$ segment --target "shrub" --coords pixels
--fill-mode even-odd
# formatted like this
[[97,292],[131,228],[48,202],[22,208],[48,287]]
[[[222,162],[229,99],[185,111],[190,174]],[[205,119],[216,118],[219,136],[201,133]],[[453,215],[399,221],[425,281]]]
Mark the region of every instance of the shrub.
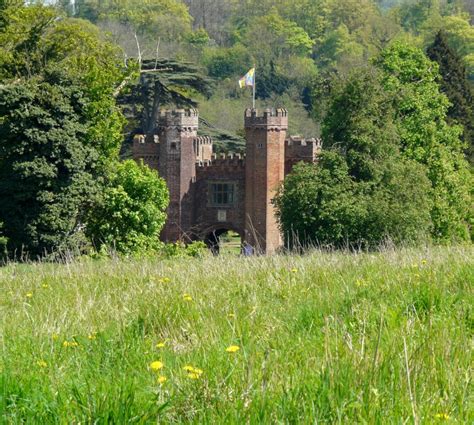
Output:
[[117,164],[111,176],[109,185],[105,188],[100,201],[93,208],[88,220],[87,233],[98,250],[103,244],[123,254],[128,254],[154,250],[160,247],[159,234],[166,220],[166,215],[165,211],[168,205],[169,197],[165,181],[159,177],[157,172],[144,165],[138,164],[131,160],[128,160]]

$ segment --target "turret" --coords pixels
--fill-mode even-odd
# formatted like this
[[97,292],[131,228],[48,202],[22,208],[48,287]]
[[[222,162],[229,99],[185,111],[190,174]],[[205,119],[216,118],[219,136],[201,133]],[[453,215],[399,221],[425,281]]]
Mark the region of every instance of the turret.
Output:
[[159,169],[160,175],[166,180],[170,195],[170,202],[167,212],[167,221],[162,233],[162,239],[166,241],[176,241],[181,239],[186,231],[191,227],[193,210],[191,189],[192,183],[195,179],[195,168],[196,156],[194,140],[197,136],[198,124],[198,111],[194,109],[186,110],[181,109],[172,111],[162,111],[159,120],[159,138],[160,142]]
[[288,124],[288,112],[284,109],[265,109],[261,114],[255,109],[247,109],[244,116],[246,137],[246,156],[245,231],[245,244],[251,246],[255,252],[272,252],[281,246],[282,241],[272,202],[278,188],[284,177],[285,159],[285,141]]

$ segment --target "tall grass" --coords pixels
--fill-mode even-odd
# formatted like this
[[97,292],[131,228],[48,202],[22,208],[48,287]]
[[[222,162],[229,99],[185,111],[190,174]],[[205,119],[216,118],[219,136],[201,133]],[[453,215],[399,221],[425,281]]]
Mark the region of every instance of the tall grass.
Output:
[[[397,251],[374,254],[313,253],[309,255],[242,258],[228,256],[160,261],[86,261],[67,264],[12,264],[0,269],[2,340],[0,412],[5,423],[153,423],[159,422],[226,423],[473,423],[472,367],[474,248],[455,247]],[[164,368],[154,372],[149,364],[161,360]],[[234,354],[225,351],[231,344],[240,347]],[[186,366],[202,369],[202,373],[182,370]]]

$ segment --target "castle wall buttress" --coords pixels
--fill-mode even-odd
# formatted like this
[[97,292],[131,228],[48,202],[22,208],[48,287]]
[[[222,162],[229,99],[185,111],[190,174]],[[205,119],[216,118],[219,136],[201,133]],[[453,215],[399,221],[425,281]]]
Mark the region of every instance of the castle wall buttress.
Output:
[[285,141],[288,124],[288,115],[286,109],[266,110],[260,116],[257,110],[246,109],[245,116],[246,148],[245,196],[245,243],[253,247],[255,251],[270,253],[282,246],[282,241],[272,201],[280,184],[284,180],[285,170]]

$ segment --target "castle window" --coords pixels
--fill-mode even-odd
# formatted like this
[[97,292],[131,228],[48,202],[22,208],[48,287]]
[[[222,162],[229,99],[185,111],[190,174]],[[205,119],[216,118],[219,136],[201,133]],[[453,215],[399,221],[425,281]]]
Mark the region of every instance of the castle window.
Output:
[[210,201],[211,205],[217,206],[221,206],[232,205],[234,202],[235,187],[234,183],[230,183],[226,182],[224,183],[220,183],[214,182],[216,183],[210,183],[209,189],[210,195]]

